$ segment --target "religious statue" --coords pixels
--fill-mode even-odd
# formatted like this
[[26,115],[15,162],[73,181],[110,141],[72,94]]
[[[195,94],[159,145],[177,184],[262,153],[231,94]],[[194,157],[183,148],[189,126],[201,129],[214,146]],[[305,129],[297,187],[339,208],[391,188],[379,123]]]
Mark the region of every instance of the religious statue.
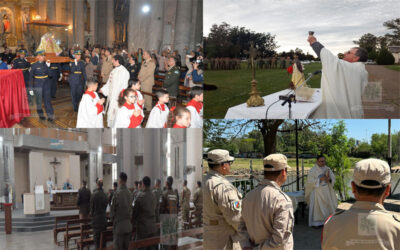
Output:
[[55,38],[54,40],[54,36],[51,32],[47,32],[41,37],[41,41],[39,46],[36,51],[44,50],[47,53],[54,53],[58,56],[62,51],[62,50],[56,42]]
[[252,67],[252,75],[251,88],[250,97],[246,102],[248,107],[252,107],[263,106],[264,104],[264,99],[259,95],[259,91],[257,89],[257,82],[255,79],[255,67],[254,60],[258,53],[257,49],[254,47],[254,43],[252,42],[250,42],[251,46],[248,53],[250,56],[251,63]]
[[2,33],[10,33],[11,29],[11,25],[7,14],[5,14],[3,15],[2,24]]

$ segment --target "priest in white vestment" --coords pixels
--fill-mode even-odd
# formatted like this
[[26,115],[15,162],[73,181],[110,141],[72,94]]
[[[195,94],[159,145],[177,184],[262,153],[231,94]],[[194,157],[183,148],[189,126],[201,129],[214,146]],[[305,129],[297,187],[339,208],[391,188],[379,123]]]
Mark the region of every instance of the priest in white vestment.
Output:
[[119,55],[115,55],[112,61],[114,68],[111,72],[108,79],[106,84],[101,88],[99,92],[107,96],[106,110],[107,114],[107,123],[108,127],[113,127],[115,117],[118,110],[118,99],[120,94],[122,90],[128,88],[128,83],[130,76],[129,72],[123,65],[123,57]]
[[368,82],[368,73],[364,64],[368,58],[368,52],[364,49],[359,47],[353,48],[344,54],[344,58],[340,59],[317,41],[313,35],[308,37],[308,41],[315,52],[321,58],[322,68],[321,86],[322,94],[322,103],[312,116],[314,118],[337,118],[341,119],[356,118],[364,118],[362,102],[362,94]]
[[306,200],[308,204],[309,208],[309,226],[312,227],[312,226],[317,227],[322,226],[327,218],[336,210],[338,204],[336,195],[333,188],[335,181],[335,177],[333,173],[330,168],[325,165],[325,158],[322,156],[318,156],[315,166],[310,170],[307,179],[307,183],[305,193]]

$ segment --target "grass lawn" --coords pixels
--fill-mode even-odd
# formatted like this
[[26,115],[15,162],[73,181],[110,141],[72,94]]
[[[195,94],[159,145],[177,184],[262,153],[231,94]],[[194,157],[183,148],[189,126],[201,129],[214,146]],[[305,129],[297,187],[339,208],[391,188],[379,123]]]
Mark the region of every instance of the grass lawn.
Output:
[[397,71],[400,71],[400,65],[385,65],[387,66],[383,66],[386,68]]
[[[223,71],[207,70],[205,73],[205,78],[204,83],[217,86],[216,90],[205,91],[204,110],[204,118],[208,119],[213,118],[224,118],[228,108],[246,102],[249,97],[250,87],[250,83],[252,79],[252,74],[250,69],[247,69],[247,64],[242,63],[242,69],[238,70],[227,70]],[[291,75],[288,75],[285,69],[262,69],[256,71],[257,88],[261,92],[261,96],[265,96],[282,90],[288,88],[291,79]],[[313,63],[311,64],[305,65],[305,77],[307,78],[308,73],[321,69],[321,63]],[[312,88],[320,88],[320,74],[312,78],[308,83]]]

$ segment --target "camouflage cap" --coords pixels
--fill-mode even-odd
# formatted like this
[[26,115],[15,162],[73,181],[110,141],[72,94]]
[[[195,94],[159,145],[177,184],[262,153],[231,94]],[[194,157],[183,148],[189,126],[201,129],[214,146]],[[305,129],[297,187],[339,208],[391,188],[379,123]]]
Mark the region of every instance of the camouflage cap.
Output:
[[[369,159],[362,160],[356,163],[353,174],[353,181],[357,186],[369,189],[374,189],[383,187],[391,183],[390,167],[386,161],[371,158]],[[366,183],[367,180],[370,183]],[[371,184],[370,181],[374,181]]]
[[207,160],[209,163],[216,164],[227,162],[231,162],[234,161],[234,157],[233,157],[229,155],[229,151],[221,149],[216,149],[208,152],[208,158]]
[[278,171],[283,169],[290,168],[290,167],[287,163],[287,158],[285,155],[281,154],[271,154],[269,155],[263,159],[264,169],[264,171]]

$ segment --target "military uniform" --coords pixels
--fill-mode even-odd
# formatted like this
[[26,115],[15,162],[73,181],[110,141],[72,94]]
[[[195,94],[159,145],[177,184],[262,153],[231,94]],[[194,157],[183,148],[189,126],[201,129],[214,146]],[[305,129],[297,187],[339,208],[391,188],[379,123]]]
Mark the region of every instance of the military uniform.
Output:
[[163,191],[159,188],[154,188],[152,191],[153,194],[156,200],[156,204],[155,211],[156,222],[159,223],[160,221],[160,199],[162,192]]
[[60,78],[61,70],[61,65],[56,63],[51,63],[50,68],[50,72],[51,90],[51,96],[54,98],[56,94],[58,79]]
[[[31,65],[24,57],[23,59],[19,57],[13,61],[13,69],[21,69],[23,74],[25,85],[27,92],[28,100],[31,105],[32,102],[31,97],[29,94],[29,84],[30,74],[29,70],[31,66]],[[25,54],[26,52],[19,51],[21,52],[19,53],[23,53]]]
[[133,201],[131,192],[127,188],[125,184],[122,184],[117,190],[114,195],[111,206],[110,215],[111,219],[113,222],[113,228],[114,250],[123,250],[128,249],[129,243],[131,238],[132,230],[131,218],[132,214],[132,201]]
[[136,223],[136,240],[143,239],[151,237],[155,235],[157,231],[155,214],[156,200],[152,192],[149,188],[147,188],[139,193],[134,201],[133,210],[133,216],[134,226]]
[[79,208],[79,213],[82,218],[87,218],[89,214],[90,210],[90,200],[91,194],[90,190],[85,187],[83,187],[79,189],[78,194],[77,205]]
[[82,97],[86,79],[85,66],[84,62],[80,60],[80,61],[70,63],[70,68],[69,83],[71,90],[72,101],[73,107],[75,112],[78,112],[78,109],[79,103]]
[[[154,74],[156,66],[153,60],[149,59],[143,62],[140,68],[139,75],[138,73],[138,78],[142,84],[142,90],[148,93],[152,93],[152,88],[154,84]],[[150,96],[146,95],[144,96],[145,102],[145,107],[148,111],[152,109],[152,97]]]
[[189,188],[185,186],[183,189],[182,194],[182,201],[181,205],[182,211],[182,218],[184,222],[189,222],[190,220],[190,200],[191,192]]
[[138,78],[139,70],[139,66],[136,64],[133,65],[129,64],[128,63],[127,70],[128,70],[130,75],[130,79],[136,79]]
[[[211,249],[241,249],[242,234],[244,227],[244,223],[241,214],[241,195],[235,187],[221,174],[214,170],[210,169],[204,180],[203,193],[203,204],[204,208],[203,219],[204,223],[203,246],[204,250]],[[234,158],[230,156],[227,150],[214,149],[208,153],[208,160],[209,164],[221,164],[227,162],[233,162]]]
[[[325,222],[322,238],[322,249],[400,249],[400,216],[392,214],[386,210],[381,203],[377,203],[373,201],[356,201],[349,210],[337,212]],[[353,174],[353,181],[355,185],[367,189],[373,189],[385,187],[390,183],[390,169],[387,163],[381,160],[375,159],[367,159],[356,163]],[[374,181],[377,185],[364,182],[368,181]]]
[[99,188],[94,191],[92,197],[91,195],[90,208],[90,213],[92,217],[92,224],[94,240],[97,250],[100,246],[100,240],[101,232],[106,230],[107,224],[107,218],[106,211],[108,203],[107,199],[107,195],[104,192],[102,188]]
[[203,203],[203,192],[201,188],[197,188],[195,192],[194,193],[193,198],[193,202],[195,207],[195,211],[196,221],[202,221],[202,217]]
[[[286,250],[293,249],[293,236],[294,218],[292,202],[290,198],[284,193],[276,182],[265,178],[257,187],[247,194],[243,201],[242,215],[249,235],[250,242],[253,247],[257,247],[261,249],[282,249]],[[278,154],[272,154],[264,158],[264,171],[279,171],[288,168],[286,155]]]
[[37,112],[41,119],[45,119],[44,118],[42,107],[42,98],[43,98],[46,111],[47,115],[49,119],[53,119],[54,113],[53,108],[51,102],[51,95],[49,75],[50,74],[49,69],[45,62],[40,62],[38,61],[31,65],[30,77],[31,87],[32,91],[33,90],[36,100]]
[[[178,211],[178,206],[179,196],[176,191],[171,188],[172,189],[168,189],[164,190],[160,198],[160,213],[161,215],[166,214],[170,215],[169,219],[168,220],[164,219],[161,220],[161,224],[162,226],[165,222],[166,226],[163,228],[167,228],[166,233],[169,234],[175,234],[178,230],[178,217],[177,219]],[[168,240],[168,246],[165,247],[165,249],[177,249],[178,239],[173,237]],[[174,219],[176,224],[175,225],[171,222],[174,221]]]
[[180,71],[178,67],[176,66],[172,66],[167,72],[164,80],[163,87],[166,88],[169,94],[169,96],[176,97],[178,96],[179,92],[179,87]]

